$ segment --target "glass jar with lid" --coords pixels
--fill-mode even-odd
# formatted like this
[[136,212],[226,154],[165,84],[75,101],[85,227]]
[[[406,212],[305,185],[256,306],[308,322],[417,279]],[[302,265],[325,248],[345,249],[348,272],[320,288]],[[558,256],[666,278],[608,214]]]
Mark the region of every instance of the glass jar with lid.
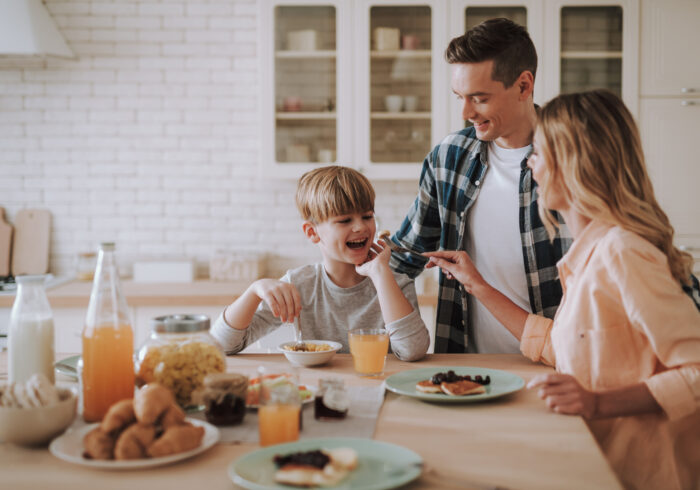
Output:
[[350,401],[349,395],[342,379],[336,378],[328,378],[319,380],[319,387],[315,397],[315,418],[318,420],[336,420],[345,418],[348,412]]
[[154,382],[159,383],[170,389],[180,405],[186,407],[193,405],[192,393],[202,386],[204,379],[208,374],[224,372],[226,367],[224,350],[209,333],[210,321],[206,315],[179,314],[157,317],[152,320],[150,337],[139,350],[137,361],[137,385]]

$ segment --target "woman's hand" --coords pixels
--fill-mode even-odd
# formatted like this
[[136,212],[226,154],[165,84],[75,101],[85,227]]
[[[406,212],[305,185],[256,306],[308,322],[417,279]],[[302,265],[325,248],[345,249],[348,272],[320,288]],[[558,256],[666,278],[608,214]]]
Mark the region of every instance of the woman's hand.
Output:
[[455,279],[463,285],[467,293],[474,294],[475,289],[485,286],[486,282],[476,268],[468,255],[465,251],[438,251],[423,253],[423,255],[430,258],[425,268],[440,267],[448,279]]
[[289,283],[274,279],[260,279],[252,284],[252,288],[254,293],[269,306],[274,316],[279,317],[282,322],[292,322],[300,313],[302,304],[299,292],[295,286]]
[[362,264],[356,265],[356,272],[361,275],[366,276],[371,278],[377,274],[383,269],[388,271],[388,266],[391,255],[391,252],[388,246],[381,241],[377,241],[372,244],[366,260]]
[[546,401],[547,406],[553,411],[557,413],[572,415],[580,415],[587,419],[593,419],[597,414],[597,394],[583,388],[573,376],[565,374],[556,373],[536,376],[526,385],[528,389],[539,387],[538,393],[539,397]]

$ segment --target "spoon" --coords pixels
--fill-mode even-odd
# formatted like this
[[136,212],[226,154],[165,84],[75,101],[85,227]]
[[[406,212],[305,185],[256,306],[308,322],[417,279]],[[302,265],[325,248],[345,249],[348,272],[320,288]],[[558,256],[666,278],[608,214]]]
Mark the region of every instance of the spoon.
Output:
[[299,322],[299,318],[298,316],[294,318],[294,323],[293,323],[295,331],[295,343],[293,347],[293,351],[306,351],[307,349],[305,342],[302,341],[302,335],[301,328]]

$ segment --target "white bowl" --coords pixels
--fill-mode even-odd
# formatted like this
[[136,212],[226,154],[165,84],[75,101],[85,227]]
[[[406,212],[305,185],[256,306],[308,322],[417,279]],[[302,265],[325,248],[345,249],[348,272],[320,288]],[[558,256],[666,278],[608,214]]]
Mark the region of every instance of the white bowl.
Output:
[[342,344],[333,341],[319,340],[304,340],[304,343],[309,344],[326,344],[331,346],[331,350],[313,352],[293,351],[284,349],[285,346],[292,346],[296,343],[294,341],[282,343],[278,347],[278,351],[282,352],[291,363],[303,366],[314,366],[323,364],[329,361],[334,356],[336,352],[342,348]]
[[62,433],[74,421],[76,414],[77,397],[75,391],[69,388],[62,388],[58,388],[60,401],[56,404],[44,407],[34,408],[16,408],[0,407],[0,442],[6,442],[28,446],[43,445]]

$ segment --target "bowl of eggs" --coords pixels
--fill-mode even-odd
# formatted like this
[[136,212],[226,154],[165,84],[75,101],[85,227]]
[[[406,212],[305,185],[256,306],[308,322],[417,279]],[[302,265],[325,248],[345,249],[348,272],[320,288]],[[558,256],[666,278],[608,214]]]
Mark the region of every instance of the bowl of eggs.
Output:
[[44,375],[33,375],[26,383],[8,383],[0,385],[0,442],[6,442],[26,446],[46,445],[50,440],[59,435],[74,421],[76,415],[77,399],[77,391],[73,388],[55,387]]
[[289,361],[293,364],[307,367],[321,365],[326,363],[334,356],[336,352],[342,348],[342,344],[333,341],[321,340],[306,340],[299,344],[294,341],[284,342],[278,346],[278,351],[282,352]]

